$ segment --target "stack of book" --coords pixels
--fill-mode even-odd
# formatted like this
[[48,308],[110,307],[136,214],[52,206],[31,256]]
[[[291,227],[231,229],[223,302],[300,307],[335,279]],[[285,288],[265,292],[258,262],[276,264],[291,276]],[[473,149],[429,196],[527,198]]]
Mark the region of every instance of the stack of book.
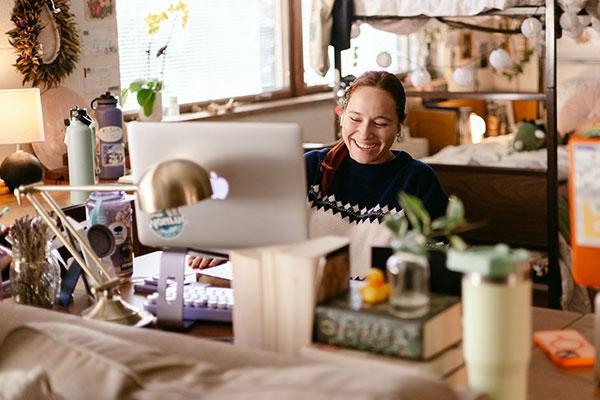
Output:
[[432,294],[429,313],[421,317],[409,319],[400,318],[391,313],[388,304],[384,303],[373,306],[363,306],[356,300],[355,289],[350,292],[317,306],[314,327],[314,343],[303,348],[301,354],[307,358],[340,363],[345,365],[352,364],[364,367],[404,367],[444,376],[461,367],[463,363],[462,349],[460,345],[462,336],[461,323],[461,305],[459,297]]

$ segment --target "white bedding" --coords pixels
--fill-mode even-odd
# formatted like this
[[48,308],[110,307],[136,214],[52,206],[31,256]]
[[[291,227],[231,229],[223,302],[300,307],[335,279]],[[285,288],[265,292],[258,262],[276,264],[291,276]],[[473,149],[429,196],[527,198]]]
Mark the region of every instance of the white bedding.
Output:
[[[531,151],[518,152],[512,149],[512,135],[506,135],[498,138],[490,138],[479,144],[465,144],[457,146],[447,146],[434,155],[429,157],[422,158],[421,161],[428,163],[460,165],[487,166],[514,168],[536,169],[547,170],[547,148]],[[557,146],[558,174],[558,179],[561,181],[568,179],[569,166],[568,153],[566,146]]]
[[354,0],[354,14],[358,16],[404,16],[408,17],[421,15],[432,16],[472,16],[488,10],[496,9],[500,10],[521,5],[542,5],[546,2],[542,0],[464,0],[460,1],[438,0],[414,0],[410,1],[402,0],[385,0],[381,1],[365,0]]

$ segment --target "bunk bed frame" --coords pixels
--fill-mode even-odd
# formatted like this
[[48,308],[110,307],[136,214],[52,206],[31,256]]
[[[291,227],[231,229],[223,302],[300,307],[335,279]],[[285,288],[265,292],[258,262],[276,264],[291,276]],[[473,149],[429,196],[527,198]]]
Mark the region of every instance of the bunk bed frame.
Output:
[[[464,238],[473,243],[489,243],[504,242],[511,245],[546,251],[548,255],[548,307],[560,309],[561,287],[561,278],[559,266],[558,225],[558,194],[556,104],[556,24],[557,6],[555,0],[546,0],[545,5],[522,6],[501,10],[486,11],[477,15],[500,15],[513,17],[545,15],[545,68],[544,91],[532,93],[484,92],[408,92],[406,96],[417,96],[425,98],[508,100],[537,100],[546,102],[547,128],[547,171],[527,169],[431,164],[448,192],[459,196],[464,202],[468,218],[474,220],[484,219],[488,222],[484,228],[466,234]],[[353,15],[351,19],[364,21],[415,17]],[[337,72],[336,76],[341,77],[341,49],[334,47],[334,65]]]

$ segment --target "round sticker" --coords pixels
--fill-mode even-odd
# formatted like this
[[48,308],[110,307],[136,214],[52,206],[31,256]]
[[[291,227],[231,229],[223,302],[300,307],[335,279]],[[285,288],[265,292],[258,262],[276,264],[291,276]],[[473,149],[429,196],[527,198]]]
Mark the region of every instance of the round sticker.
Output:
[[123,132],[121,127],[115,126],[108,126],[98,129],[98,135],[99,139],[105,142],[113,142],[121,140],[123,137]]
[[166,210],[152,214],[149,218],[149,223],[154,233],[163,238],[171,239],[176,237],[183,231],[184,225],[184,219],[177,209],[172,210]]

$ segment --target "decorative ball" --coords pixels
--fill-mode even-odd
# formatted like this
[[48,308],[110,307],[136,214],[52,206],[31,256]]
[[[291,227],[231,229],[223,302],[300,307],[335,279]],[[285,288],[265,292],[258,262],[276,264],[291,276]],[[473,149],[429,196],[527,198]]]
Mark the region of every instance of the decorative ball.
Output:
[[534,38],[538,36],[542,29],[542,23],[538,19],[531,17],[524,19],[521,25],[521,31],[524,36],[528,38]]
[[353,39],[357,38],[360,34],[361,32],[360,25],[356,23],[353,23],[351,27],[350,35],[351,39]]
[[510,55],[503,49],[499,48],[494,50],[490,53],[489,60],[491,66],[497,69],[502,69],[509,65],[510,61]]
[[579,19],[576,13],[570,12],[566,12],[561,15],[561,16],[559,20],[560,25],[563,30],[567,31],[571,30],[580,25]]
[[474,79],[473,73],[470,69],[463,67],[459,67],[452,73],[452,78],[455,83],[460,86],[469,86],[473,83]]
[[422,68],[421,68],[412,72],[410,76],[410,79],[413,85],[420,88],[424,87],[431,82],[431,76],[428,71]]
[[376,61],[379,66],[383,68],[386,68],[390,66],[392,62],[392,58],[390,54],[386,51],[382,51],[384,52],[380,52],[377,56]]
[[576,27],[570,30],[564,30],[564,35],[572,39],[576,39],[580,37],[583,34],[584,28],[582,25],[577,25]]

